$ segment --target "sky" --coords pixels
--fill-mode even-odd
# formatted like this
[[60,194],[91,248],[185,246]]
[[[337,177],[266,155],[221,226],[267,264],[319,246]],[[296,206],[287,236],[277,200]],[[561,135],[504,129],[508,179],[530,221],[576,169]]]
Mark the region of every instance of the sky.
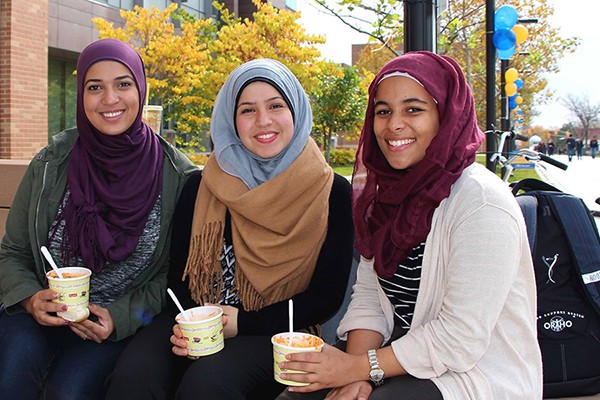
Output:
[[[600,19],[600,0],[550,0],[555,9],[554,17],[548,22],[560,29],[562,37],[580,37],[580,44],[575,52],[566,55],[559,63],[560,72],[547,76],[549,87],[555,94],[555,100],[549,104],[535,106],[541,114],[532,120],[532,125],[538,125],[550,129],[560,128],[563,124],[576,119],[558,100],[572,94],[580,97],[588,96],[592,104],[600,104],[600,30],[598,26]],[[326,44],[318,46],[324,57],[335,62],[351,64],[351,44],[367,43],[368,38],[364,35],[358,34],[336,18],[328,15],[310,0],[297,0],[297,10],[303,14],[300,21],[309,33],[326,35]]]

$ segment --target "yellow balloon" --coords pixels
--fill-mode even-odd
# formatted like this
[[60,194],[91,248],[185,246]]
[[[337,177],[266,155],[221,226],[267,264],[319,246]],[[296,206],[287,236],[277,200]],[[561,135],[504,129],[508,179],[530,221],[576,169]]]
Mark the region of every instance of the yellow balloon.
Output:
[[516,92],[517,94],[517,87],[515,83],[507,83],[505,86],[505,92],[508,97],[513,96]]
[[518,96],[515,98],[515,102],[518,104],[520,104],[524,101],[523,100],[522,96]]
[[516,43],[522,43],[527,39],[528,35],[528,30],[524,25],[520,24],[515,24],[512,29],[513,33],[515,33],[516,37]]
[[519,72],[514,68],[510,68],[506,70],[505,75],[505,79],[507,83],[514,83],[519,76]]

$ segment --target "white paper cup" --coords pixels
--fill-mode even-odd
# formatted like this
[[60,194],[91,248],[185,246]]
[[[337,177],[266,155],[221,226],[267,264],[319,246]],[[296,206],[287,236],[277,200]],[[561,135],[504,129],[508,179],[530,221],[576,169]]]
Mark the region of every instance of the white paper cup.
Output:
[[49,271],[46,275],[49,284],[49,288],[58,294],[58,298],[52,301],[54,302],[66,305],[68,307],[67,311],[56,312],[58,316],[66,320],[73,322],[80,322],[88,318],[89,314],[88,303],[89,305],[89,290],[91,270],[81,267],[68,267],[59,269],[64,279],[58,278],[57,274],[53,270]]
[[305,386],[309,383],[301,383],[281,378],[281,373],[305,373],[304,371],[290,370],[282,370],[277,363],[287,360],[285,358],[286,354],[304,352],[320,352],[324,344],[323,340],[317,336],[305,333],[297,332],[290,333],[286,332],[277,334],[272,337],[274,365],[274,379],[282,384],[290,386]]
[[176,320],[183,334],[183,339],[187,341],[188,356],[193,357],[206,356],[216,353],[224,348],[224,342],[222,318],[223,311],[220,307],[212,306],[201,306],[186,310],[186,314],[190,320],[189,323],[180,313],[176,316]]

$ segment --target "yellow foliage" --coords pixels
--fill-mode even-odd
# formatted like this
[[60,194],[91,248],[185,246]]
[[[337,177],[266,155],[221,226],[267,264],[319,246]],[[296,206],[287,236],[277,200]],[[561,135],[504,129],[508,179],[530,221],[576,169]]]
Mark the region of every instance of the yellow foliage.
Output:
[[[220,24],[210,18],[195,19],[177,8],[177,3],[172,3],[162,11],[154,7],[147,9],[136,6],[133,11],[120,11],[125,24],[122,28],[116,28],[110,23],[100,18],[92,20],[99,31],[99,38],[110,37],[130,43],[140,54],[146,66],[150,104],[162,104],[165,109],[165,117],[175,120],[177,131],[206,135],[214,101],[219,90],[232,70],[244,62],[263,57],[277,59],[289,67],[309,93],[318,91],[320,76],[334,72],[322,58],[316,45],[325,42],[323,36],[307,34],[298,21],[301,14],[275,8],[272,4],[254,0],[255,12],[252,20],[235,18],[222,4],[213,3],[220,13]],[[175,30],[174,19],[181,20],[180,30]]]

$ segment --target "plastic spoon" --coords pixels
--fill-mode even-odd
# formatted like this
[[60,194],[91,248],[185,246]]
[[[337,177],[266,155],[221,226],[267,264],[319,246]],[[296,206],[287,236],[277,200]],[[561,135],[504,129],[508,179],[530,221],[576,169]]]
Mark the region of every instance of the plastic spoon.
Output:
[[291,299],[290,298],[288,302],[289,314],[289,343],[290,347],[292,345],[293,327],[293,300]]
[[50,253],[46,247],[45,246],[41,246],[41,251],[44,256],[51,266],[53,270],[58,274],[59,279],[64,279],[62,274],[54,261]]
[[172,290],[169,288],[167,288],[167,291],[170,296],[178,308],[185,319],[185,320],[189,322],[190,320],[185,311],[181,305],[179,301]]

